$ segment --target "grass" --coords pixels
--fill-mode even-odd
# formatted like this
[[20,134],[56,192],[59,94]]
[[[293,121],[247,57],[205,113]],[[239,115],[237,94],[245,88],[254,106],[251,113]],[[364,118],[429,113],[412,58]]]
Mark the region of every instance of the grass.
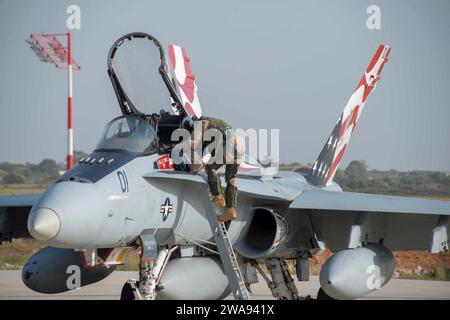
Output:
[[404,272],[400,272],[399,274],[399,278],[402,279],[424,280],[450,281],[450,267],[441,266],[438,266],[431,268],[431,270],[420,274],[409,274]]
[[42,192],[46,190],[49,186],[45,184],[0,184],[0,196],[5,195],[21,194],[32,193]]
[[19,269],[25,264],[29,257],[41,249],[46,247],[33,239],[15,239],[10,243],[3,243],[0,247],[0,269],[7,270],[15,269]]
[[431,195],[427,196],[417,196],[415,197],[427,199],[439,200],[450,201],[450,195],[444,195],[440,196],[434,195]]
[[[10,243],[3,243],[0,247],[0,270],[14,270],[21,269],[28,259],[34,254],[46,246],[32,239],[15,239]],[[138,266],[139,260],[137,255],[135,251],[130,253],[125,265],[117,267],[117,270],[128,271],[134,271],[138,270]]]

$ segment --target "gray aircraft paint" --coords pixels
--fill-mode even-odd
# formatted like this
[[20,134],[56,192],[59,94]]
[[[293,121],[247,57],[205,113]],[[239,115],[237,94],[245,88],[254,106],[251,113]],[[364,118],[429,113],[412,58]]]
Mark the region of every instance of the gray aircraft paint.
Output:
[[338,299],[354,299],[365,295],[384,286],[392,277],[395,269],[395,260],[390,250],[380,245],[368,245],[370,246],[358,248],[342,250],[331,257],[326,261],[320,272],[320,279],[321,287],[328,295]]
[[[198,300],[222,299],[230,294],[227,277],[224,272],[220,260],[216,257],[199,257],[195,258],[188,258],[174,259],[170,261],[162,277],[158,296],[157,299]],[[205,284],[200,291],[198,286],[199,282]],[[185,288],[182,290],[179,288]]]

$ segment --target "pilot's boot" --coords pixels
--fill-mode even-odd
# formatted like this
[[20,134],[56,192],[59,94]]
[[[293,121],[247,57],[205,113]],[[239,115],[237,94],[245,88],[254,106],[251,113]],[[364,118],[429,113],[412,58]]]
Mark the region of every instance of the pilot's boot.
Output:
[[223,222],[234,220],[237,216],[235,206],[236,208],[237,189],[238,188],[230,183],[228,183],[225,192],[225,196],[226,208],[224,212],[220,215],[217,217],[218,221]]
[[220,222],[226,222],[232,220],[234,220],[237,216],[236,211],[234,207],[226,207],[225,211],[220,215],[216,219]]
[[218,196],[213,196],[211,200],[213,207],[216,208],[225,207],[225,200],[224,196],[220,195],[216,195]]

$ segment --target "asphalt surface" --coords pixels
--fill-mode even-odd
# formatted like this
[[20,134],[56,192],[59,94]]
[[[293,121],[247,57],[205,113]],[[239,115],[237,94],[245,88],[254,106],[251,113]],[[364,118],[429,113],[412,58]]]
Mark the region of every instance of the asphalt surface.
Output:
[[[0,299],[88,299],[115,300],[119,299],[121,288],[128,278],[137,278],[137,272],[127,272],[121,271],[115,272],[107,278],[97,283],[61,294],[49,295],[36,293],[26,287],[21,280],[21,271],[17,270],[0,271]],[[365,299],[450,299],[450,282],[437,281],[407,280],[393,279],[387,285],[365,297]],[[318,276],[312,276],[310,282],[296,282],[297,287],[301,296],[309,295],[315,297],[319,288]],[[273,299],[268,288],[261,278],[260,282],[251,286],[253,294],[252,300],[264,300]],[[231,296],[226,299],[232,299]]]

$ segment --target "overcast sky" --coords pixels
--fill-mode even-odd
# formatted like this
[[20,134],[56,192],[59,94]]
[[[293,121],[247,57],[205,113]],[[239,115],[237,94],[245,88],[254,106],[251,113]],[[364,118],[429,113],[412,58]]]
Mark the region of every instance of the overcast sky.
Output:
[[[164,44],[175,43],[187,48],[196,77],[204,113],[224,119],[237,128],[280,128],[280,161],[285,162],[313,162],[321,149],[378,45],[384,43],[392,46],[391,55],[376,89],[369,98],[342,163],[344,167],[353,159],[366,159],[370,168],[410,170],[417,169],[450,171],[450,107],[448,101],[450,73],[450,1],[383,1],[379,0],[363,1],[238,1],[49,1],[0,0],[0,162],[36,162],[48,157],[64,162],[66,151],[66,115],[67,73],[39,61],[25,41],[31,32],[65,32],[66,7],[77,3],[81,8],[81,30],[73,30],[73,55],[83,70],[74,74],[74,148],[88,152],[94,148],[105,124],[120,113],[106,70],[106,56],[111,45],[119,36],[134,31],[151,33]],[[381,10],[381,30],[369,30],[366,25],[367,6],[377,4]],[[156,111],[164,106],[154,106]]]

